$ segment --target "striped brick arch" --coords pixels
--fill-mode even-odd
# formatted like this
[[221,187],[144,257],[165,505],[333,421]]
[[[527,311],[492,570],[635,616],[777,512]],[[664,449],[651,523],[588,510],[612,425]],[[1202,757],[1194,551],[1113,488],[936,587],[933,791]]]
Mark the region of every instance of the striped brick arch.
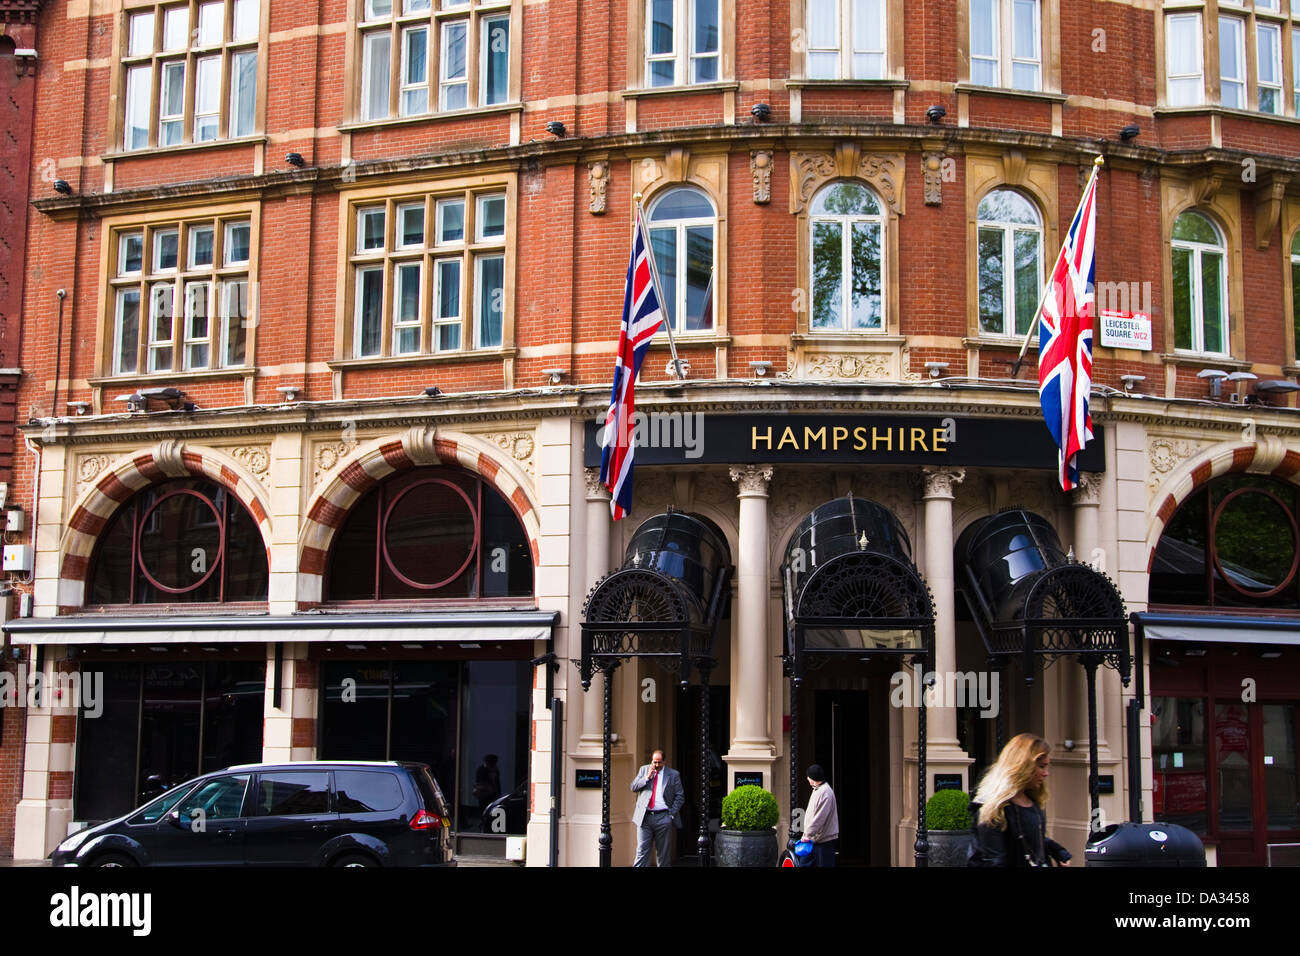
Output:
[[84,605],[90,558],[100,535],[117,510],[135,494],[151,485],[176,478],[196,477],[208,479],[223,486],[244,505],[257,523],[270,561],[271,525],[262,489],[242,465],[214,449],[184,445],[181,441],[165,440],[145,451],[124,457],[98,478],[73,509],[62,542],[58,602],[61,609],[76,609]]
[[1197,489],[1213,479],[1229,474],[1245,472],[1269,476],[1299,484],[1297,477],[1300,473],[1300,451],[1289,448],[1284,440],[1275,436],[1261,436],[1253,443],[1223,442],[1201,452],[1175,468],[1161,485],[1151,506],[1154,510],[1149,526],[1147,545],[1149,574],[1152,567],[1158,542],[1164,529],[1179,507]]
[[438,464],[462,468],[481,477],[510,503],[525,532],[536,569],[540,558],[540,525],[538,513],[526,490],[526,477],[512,464],[505,464],[495,455],[491,444],[464,434],[437,431],[430,427],[413,427],[397,437],[381,439],[338,466],[322,492],[311,502],[299,540],[298,603],[309,604],[321,601],[327,560],[334,535],[342,526],[352,506],[383,479],[399,471]]

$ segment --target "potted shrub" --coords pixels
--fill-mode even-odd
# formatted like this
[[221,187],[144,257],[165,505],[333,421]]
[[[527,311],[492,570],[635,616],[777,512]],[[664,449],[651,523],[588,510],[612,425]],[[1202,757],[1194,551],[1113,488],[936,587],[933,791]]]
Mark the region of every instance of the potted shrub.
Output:
[[752,785],[744,785],[735,789],[723,799],[721,809],[722,828],[716,837],[715,856],[717,865],[732,867],[771,867],[776,865],[778,858],[778,843],[775,829],[779,816],[777,799],[765,789]]
[[970,798],[964,791],[948,789],[936,792],[927,802],[925,810],[929,845],[929,867],[964,867],[967,863],[967,855],[972,840],[971,827]]

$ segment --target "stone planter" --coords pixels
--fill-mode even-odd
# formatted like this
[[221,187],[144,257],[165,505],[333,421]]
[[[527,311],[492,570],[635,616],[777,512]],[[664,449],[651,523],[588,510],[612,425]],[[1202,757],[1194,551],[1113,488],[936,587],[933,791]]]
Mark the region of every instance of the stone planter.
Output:
[[715,862],[719,867],[773,867],[777,865],[779,852],[776,830],[735,831],[724,828],[718,831],[715,842]]
[[929,855],[928,866],[933,867],[966,867],[969,848],[972,840],[972,835],[969,830],[961,830],[941,831],[931,830],[926,833],[929,846]]

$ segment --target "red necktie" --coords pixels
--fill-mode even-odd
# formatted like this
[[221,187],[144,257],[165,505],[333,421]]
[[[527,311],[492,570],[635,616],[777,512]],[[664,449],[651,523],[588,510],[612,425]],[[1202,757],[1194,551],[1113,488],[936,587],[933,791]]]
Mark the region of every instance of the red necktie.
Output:
[[655,789],[657,777],[657,771],[653,771],[650,780],[651,795],[649,805],[649,809],[651,810],[655,809]]

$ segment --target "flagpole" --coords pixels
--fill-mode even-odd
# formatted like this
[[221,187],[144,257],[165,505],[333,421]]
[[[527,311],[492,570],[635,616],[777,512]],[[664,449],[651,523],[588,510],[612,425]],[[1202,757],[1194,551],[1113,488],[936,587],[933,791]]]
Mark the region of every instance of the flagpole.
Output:
[[[1044,284],[1032,321],[1023,341],[1017,358],[1012,367],[1011,375],[1012,379],[1018,378],[1019,369],[1023,363],[1028,346],[1032,336],[1039,326],[1042,311],[1048,292],[1051,287],[1050,282]],[[1099,155],[1094,158],[1093,170],[1082,194],[1087,195],[1088,190],[1098,175],[1101,167],[1104,163],[1104,156]],[[1068,230],[1067,237],[1063,241],[1057,257],[1053,258],[1054,263],[1058,261],[1068,241]]]
[[652,279],[661,307],[665,309],[665,321],[664,326],[668,334],[674,378],[684,380],[685,376],[681,371],[681,365],[677,353],[672,328],[672,319],[667,313],[667,304],[662,291],[662,286],[657,268],[653,246],[645,232],[641,216],[643,210],[641,204],[642,194],[638,191],[633,197],[636,204],[636,212],[634,230],[641,229],[641,237],[646,250]]

